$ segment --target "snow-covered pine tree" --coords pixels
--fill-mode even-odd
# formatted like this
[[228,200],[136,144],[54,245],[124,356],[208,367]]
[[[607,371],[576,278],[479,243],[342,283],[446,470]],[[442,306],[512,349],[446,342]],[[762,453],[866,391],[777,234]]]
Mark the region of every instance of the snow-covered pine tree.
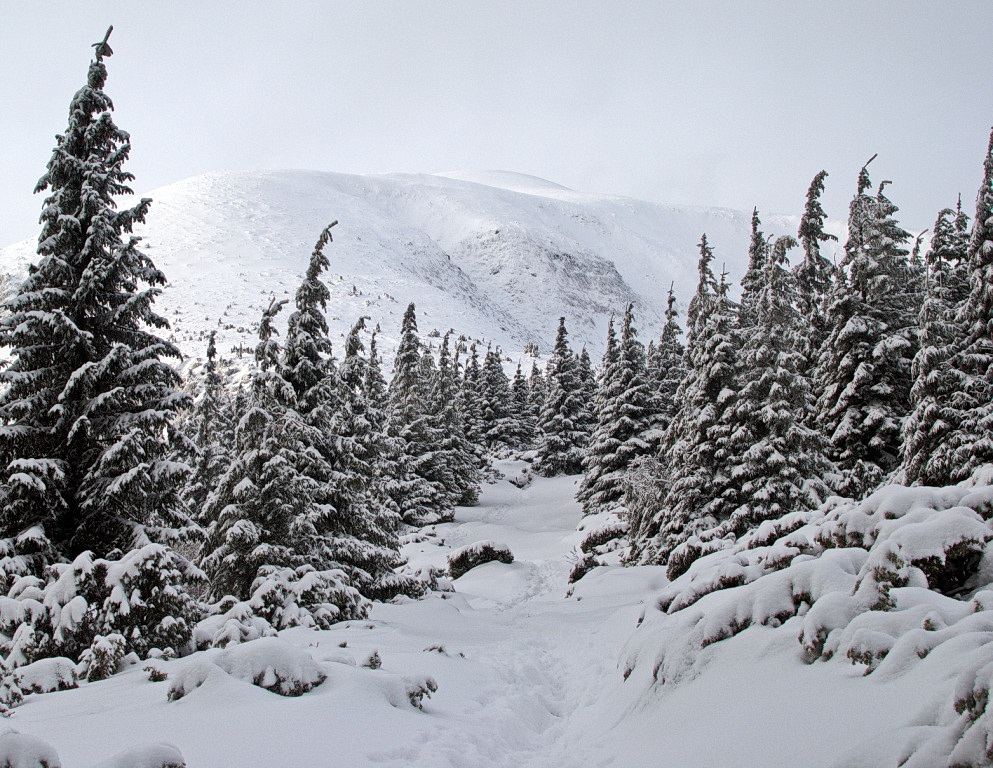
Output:
[[215,338],[217,334],[212,331],[209,335],[202,378],[190,420],[189,428],[197,448],[192,471],[183,490],[184,501],[196,520],[205,526],[209,521],[203,520],[203,508],[207,498],[230,463],[230,450],[234,443],[235,419],[234,408],[217,365]]
[[584,474],[577,496],[586,515],[617,508],[624,498],[624,475],[634,461],[648,453],[650,445],[645,436],[653,417],[654,394],[648,380],[644,349],[637,337],[633,314],[633,304],[629,304],[624,314],[620,342],[614,342],[612,319],[608,331],[608,343],[594,407],[597,423],[586,450],[584,461]]
[[[829,175],[823,169],[813,179],[808,189],[805,207],[798,230],[798,238],[803,250],[803,258],[793,269],[796,282],[800,313],[806,324],[807,330],[801,338],[801,351],[804,356],[804,375],[810,375],[820,349],[828,335],[826,305],[836,271],[832,262],[821,254],[820,247],[822,243],[836,241],[837,237],[823,231],[826,215],[820,202],[820,197],[824,190],[824,179]],[[811,418],[807,426],[814,425]]]
[[177,348],[154,333],[169,326],[151,307],[166,277],[138,247],[139,238],[131,235],[134,225],[143,222],[152,201],[143,198],[133,208],[117,211],[115,197],[131,194],[132,175],[124,169],[131,147],[129,135],[117,127],[112,118],[113,104],[104,91],[109,46],[102,46],[89,66],[87,81],[71,100],[67,130],[56,138],[56,148],[35,191],[48,193],[42,210],[37,262],[30,267],[27,279],[5,304],[0,321],[0,346],[10,349],[10,360],[0,373],[0,535],[7,540],[6,552],[24,557],[6,561],[5,567],[40,572],[43,565],[90,549],[100,557],[117,548],[128,550],[153,540],[170,542],[192,526],[177,494],[189,466],[169,459],[170,451],[186,439],[173,425],[177,410],[189,402],[179,391],[180,375],[165,359],[181,357]]
[[748,265],[741,284],[742,288],[742,293],[738,315],[738,321],[741,328],[746,329],[751,328],[757,322],[757,306],[764,281],[765,267],[769,245],[764,235],[760,230],[761,222],[759,218],[757,208],[753,208],[750,239],[748,253]]
[[648,379],[655,389],[653,409],[654,417],[649,433],[645,436],[653,447],[652,452],[655,452],[676,410],[676,393],[687,372],[684,361],[686,351],[681,341],[682,331],[678,323],[678,313],[673,285],[670,285],[664,323],[659,340],[648,368]]
[[825,456],[826,443],[823,437],[802,422],[811,400],[808,380],[802,375],[803,360],[800,338],[807,329],[797,307],[796,287],[786,254],[797,242],[789,236],[778,238],[769,251],[754,305],[755,319],[740,356],[739,387],[730,421],[735,427],[726,434],[721,448],[729,465],[729,482],[739,506],[708,536],[719,539],[729,533],[739,536],[766,520],[776,519],[788,513],[814,508],[826,494],[822,478],[829,468]]
[[337,371],[338,404],[327,423],[327,437],[334,454],[330,517],[333,539],[333,564],[343,569],[361,594],[372,599],[389,599],[401,593],[416,596],[423,592],[423,585],[410,577],[399,575],[394,570],[405,562],[399,552],[400,510],[377,477],[377,468],[387,452],[386,437],[380,430],[382,419],[368,399],[364,388],[368,378],[368,366],[361,337],[366,318],[360,318],[352,327],[345,340],[344,356]]
[[951,363],[952,370],[962,383],[952,402],[955,422],[951,448],[954,458],[953,481],[967,478],[979,466],[993,461],[993,337],[990,330],[993,325],[993,131],[985,157],[983,181],[977,196],[976,211],[968,251],[969,292],[959,311],[957,321],[961,328]]
[[582,469],[583,453],[589,437],[588,425],[590,418],[580,371],[580,363],[568,344],[568,334],[563,316],[559,322],[554,350],[547,368],[547,394],[539,419],[540,434],[534,469],[543,476],[580,473]]
[[521,363],[519,361],[511,385],[511,390],[513,414],[518,426],[518,437],[519,443],[517,447],[528,451],[533,445],[536,437],[537,423],[537,413],[531,402],[528,379],[524,376]]
[[903,481],[908,484],[949,485],[955,472],[953,431],[957,420],[952,405],[964,382],[959,371],[951,365],[955,345],[963,332],[956,320],[958,310],[968,294],[967,254],[968,250],[968,222],[961,212],[946,208],[940,212],[934,227],[930,248],[924,258],[926,274],[926,290],[919,316],[919,349],[912,364],[911,411],[903,426],[902,463]]
[[308,430],[299,414],[287,405],[295,396],[292,386],[278,374],[280,348],[274,338],[273,320],[286,302],[273,300],[263,314],[256,351],[257,364],[246,412],[240,415],[236,430],[232,462],[205,503],[205,517],[211,520],[202,552],[202,566],[210,582],[209,596],[216,600],[228,594],[247,601],[258,576],[266,568],[295,568],[308,563],[312,552],[310,537],[312,530],[301,530],[300,522],[312,519],[320,490],[319,482],[299,471],[302,451],[308,450],[298,436]]
[[483,441],[487,449],[492,452],[514,447],[520,444],[519,429],[515,419],[509,380],[504,370],[499,349],[488,348],[484,358],[481,372],[480,391],[482,406]]
[[632,540],[632,558],[642,562],[666,563],[673,549],[693,535],[716,526],[719,520],[711,514],[712,501],[721,498],[726,488],[717,483],[726,470],[718,460],[715,433],[722,423],[736,387],[736,313],[724,278],[717,284],[710,266],[714,254],[704,235],[700,242],[699,285],[690,305],[691,324],[687,347],[688,372],[676,395],[677,410],[663,441],[658,492],[652,507],[634,512],[640,520],[638,540]]
[[399,456],[392,496],[400,509],[404,521],[413,525],[422,525],[449,519],[452,513],[450,500],[442,478],[437,477],[434,453],[441,441],[441,436],[429,410],[429,383],[423,380],[421,361],[421,344],[417,334],[415,305],[411,303],[404,314],[400,338],[388,391],[388,433],[401,441],[402,450]]
[[892,216],[898,209],[883,195],[885,181],[873,195],[866,166],[860,170],[857,193],[850,206],[849,233],[842,269],[846,274],[833,293],[828,311],[830,331],[819,358],[814,387],[819,392],[817,425],[830,442],[830,457],[844,474],[837,491],[857,498],[878,485],[899,464],[901,424],[909,409],[910,367],[916,348],[916,318],[909,302],[907,248],[908,233],[898,226]]
[[479,459],[476,450],[466,437],[458,404],[460,384],[451,351],[449,331],[444,335],[439,353],[437,370],[431,385],[429,401],[435,411],[442,441],[436,449],[448,469],[446,487],[451,505],[472,506],[478,502],[481,477]]

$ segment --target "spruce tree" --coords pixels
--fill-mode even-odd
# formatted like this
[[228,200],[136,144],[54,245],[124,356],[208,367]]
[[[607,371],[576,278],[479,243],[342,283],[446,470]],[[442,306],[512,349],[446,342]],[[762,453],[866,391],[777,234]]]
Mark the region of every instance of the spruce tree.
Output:
[[951,364],[955,344],[962,333],[955,317],[968,292],[967,255],[968,246],[967,218],[947,207],[941,211],[935,224],[930,247],[924,258],[926,290],[919,316],[919,348],[912,365],[911,411],[903,427],[902,459],[903,481],[909,484],[944,485],[951,483],[955,473],[953,428],[957,420],[952,404],[962,386],[961,374]]
[[429,382],[424,380],[421,364],[421,346],[417,331],[415,306],[411,303],[404,314],[400,339],[388,392],[388,431],[391,437],[398,438],[401,446],[392,496],[400,509],[405,522],[414,525],[422,525],[450,518],[452,513],[450,499],[445,489],[444,478],[439,478],[434,453],[441,440],[438,428],[428,408]]
[[993,366],[993,273],[993,132],[991,134],[984,165],[984,177],[977,196],[976,211],[967,256],[969,291],[957,317],[960,336],[956,343],[951,365],[954,374],[961,383],[952,401],[954,424],[951,449],[954,458],[952,480],[966,479],[978,466],[993,461]]
[[430,402],[436,414],[441,440],[436,450],[448,469],[446,487],[451,505],[472,506],[478,502],[481,474],[477,452],[466,436],[460,411],[458,407],[459,382],[456,366],[451,354],[450,340],[451,332],[446,332],[440,349],[437,370],[430,388]]
[[828,313],[830,333],[822,349],[816,374],[819,428],[830,442],[830,457],[844,473],[838,492],[858,497],[875,487],[899,464],[901,424],[909,409],[910,367],[916,348],[916,320],[908,299],[907,232],[900,228],[892,217],[897,209],[883,194],[885,183],[872,195],[868,172],[865,166],[860,172],[857,193],[850,206],[849,233],[842,269],[847,273],[832,295]]
[[764,235],[759,228],[761,224],[758,214],[757,208],[753,208],[750,239],[748,253],[748,264],[746,272],[742,280],[742,294],[738,316],[740,328],[750,328],[757,322],[757,305],[764,280],[765,265],[767,258],[768,244]]
[[583,454],[589,435],[590,414],[588,409],[585,385],[581,379],[580,362],[569,346],[565,318],[560,318],[553,353],[547,367],[547,395],[539,419],[540,435],[534,469],[544,476],[552,476],[564,474],[577,474],[582,471]]
[[518,425],[515,418],[509,380],[503,368],[499,350],[487,349],[481,372],[480,391],[482,410],[483,441],[490,452],[515,447],[520,444]]
[[104,91],[110,47],[98,44],[85,84],[71,100],[67,130],[56,138],[56,148],[35,192],[48,192],[42,210],[37,262],[30,267],[28,277],[0,312],[0,346],[10,349],[10,360],[0,373],[0,536],[18,540],[8,548],[28,558],[20,564],[36,572],[53,559],[70,558],[87,549],[102,557],[116,548],[128,550],[153,540],[169,541],[191,528],[177,492],[189,467],[168,457],[185,439],[173,425],[177,410],[189,403],[179,392],[180,374],[164,359],[181,357],[177,348],[155,334],[169,325],[152,307],[166,277],[139,248],[132,227],[144,221],[152,201],[143,198],[134,207],[117,211],[115,197],[131,194],[132,175],[124,169],[131,147],[129,135],[113,123],[113,103]]
[[584,460],[584,476],[577,495],[586,515],[620,506],[624,495],[623,483],[626,470],[640,457],[646,455],[651,447],[645,436],[653,415],[653,392],[648,380],[644,349],[637,337],[633,314],[633,304],[629,304],[624,315],[620,343],[616,344],[611,340],[613,326],[611,322],[599,389],[595,401],[597,424],[589,442]]
[[826,305],[835,273],[834,265],[820,252],[820,244],[838,240],[835,236],[823,231],[826,215],[820,202],[820,197],[824,190],[824,179],[829,175],[823,169],[813,179],[808,190],[805,207],[798,230],[798,238],[803,250],[803,258],[794,268],[800,314],[806,324],[807,330],[801,338],[801,351],[804,355],[804,373],[809,376],[819,351],[828,334],[826,312]]
[[739,389],[729,421],[735,426],[726,432],[721,446],[728,464],[728,483],[738,504],[710,536],[719,538],[729,533],[739,536],[765,520],[776,519],[788,513],[813,508],[826,493],[821,479],[828,469],[823,436],[802,423],[810,401],[809,383],[802,373],[803,363],[800,341],[805,325],[797,309],[796,288],[785,253],[797,242],[788,236],[778,238],[768,253],[762,283],[757,290],[755,323],[741,353],[739,368]]
[[519,361],[511,385],[511,391],[513,415],[517,425],[518,447],[527,451],[533,446],[536,436],[537,422],[537,412],[532,403],[528,379],[524,376],[521,363]]

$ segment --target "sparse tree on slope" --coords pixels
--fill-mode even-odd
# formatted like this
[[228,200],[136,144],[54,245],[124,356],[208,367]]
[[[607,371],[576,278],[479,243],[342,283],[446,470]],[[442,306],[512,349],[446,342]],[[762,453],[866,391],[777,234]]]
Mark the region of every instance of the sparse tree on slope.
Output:
[[169,326],[151,307],[166,278],[138,248],[139,238],[131,235],[134,225],[143,222],[152,202],[145,198],[132,208],[116,211],[115,197],[130,194],[131,174],[123,169],[131,149],[129,135],[113,124],[111,99],[104,93],[109,46],[102,46],[90,65],[86,84],[73,97],[66,131],[57,137],[55,151],[35,191],[48,193],[42,210],[37,262],[16,294],[6,301],[0,324],[0,345],[10,349],[11,359],[0,373],[0,536],[15,539],[6,549],[27,559],[7,562],[10,568],[35,570],[55,558],[72,558],[87,548],[102,557],[115,548],[130,549],[153,540],[170,541],[191,524],[177,495],[189,466],[169,460],[170,451],[185,439],[173,426],[176,411],[188,401],[179,391],[180,375],[164,358],[179,358],[179,351],[154,333]]

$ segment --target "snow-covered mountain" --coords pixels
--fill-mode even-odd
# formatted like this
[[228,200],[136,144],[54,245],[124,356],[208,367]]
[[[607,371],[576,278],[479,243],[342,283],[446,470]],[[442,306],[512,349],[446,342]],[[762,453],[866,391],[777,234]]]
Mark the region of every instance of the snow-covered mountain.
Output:
[[[202,355],[207,330],[217,330],[222,354],[241,344],[251,348],[259,316],[272,295],[292,298],[318,234],[329,221],[337,219],[327,279],[333,295],[327,312],[334,333],[343,335],[360,315],[379,323],[388,357],[408,301],[416,302],[421,332],[452,328],[469,337],[494,342],[515,359],[529,341],[549,351],[559,316],[565,316],[574,347],[587,346],[596,359],[603,347],[607,319],[635,301],[643,339],[659,332],[666,291],[672,281],[684,307],[696,284],[697,243],[704,231],[735,282],[741,278],[746,259],[751,214],[727,209],[660,205],[626,198],[578,193],[539,178],[504,172],[361,176],[305,171],[208,173],[149,192],[153,202],[147,225],[140,230],[146,250],[171,281],[157,307],[172,321],[174,338],[190,358]],[[34,242],[26,241],[0,250],[0,276],[11,286],[34,256]],[[763,215],[763,226],[768,234],[796,233],[796,217]]]

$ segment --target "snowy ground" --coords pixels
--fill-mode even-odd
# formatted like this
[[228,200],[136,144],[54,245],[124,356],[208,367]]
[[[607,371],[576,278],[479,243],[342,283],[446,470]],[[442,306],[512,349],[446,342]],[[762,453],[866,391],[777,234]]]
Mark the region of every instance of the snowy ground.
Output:
[[[508,544],[517,560],[480,566],[454,582],[455,593],[436,593],[423,600],[375,606],[369,620],[342,624],[327,632],[297,629],[283,632],[280,639],[312,656],[328,680],[298,698],[281,697],[237,678],[238,660],[227,659],[227,673],[209,663],[220,652],[212,651],[155,665],[169,674],[169,681],[153,683],[139,665],[108,680],[69,691],[29,696],[6,724],[55,746],[65,767],[90,766],[136,744],[167,742],[179,747],[189,766],[363,766],[514,767],[775,766],[882,765],[860,746],[879,733],[903,726],[918,714],[920,689],[948,684],[938,664],[914,675],[863,678],[861,669],[844,662],[803,664],[792,619],[779,628],[757,626],[702,651],[685,679],[671,686],[652,685],[637,673],[625,681],[622,666],[641,616],[666,581],[661,569],[612,567],[593,570],[572,591],[566,581],[580,513],[573,499],[576,478],[538,479],[522,490],[504,480],[485,488],[480,506],[459,510],[455,522],[437,526],[425,539],[406,547],[412,564],[445,565],[447,552],[478,540]],[[191,676],[194,664],[205,671],[203,684],[175,702],[166,700],[170,684]],[[431,677],[439,689],[417,709],[406,694]],[[509,477],[519,473],[523,465],[506,462],[498,466]],[[374,650],[379,652],[381,669],[361,666]]]

